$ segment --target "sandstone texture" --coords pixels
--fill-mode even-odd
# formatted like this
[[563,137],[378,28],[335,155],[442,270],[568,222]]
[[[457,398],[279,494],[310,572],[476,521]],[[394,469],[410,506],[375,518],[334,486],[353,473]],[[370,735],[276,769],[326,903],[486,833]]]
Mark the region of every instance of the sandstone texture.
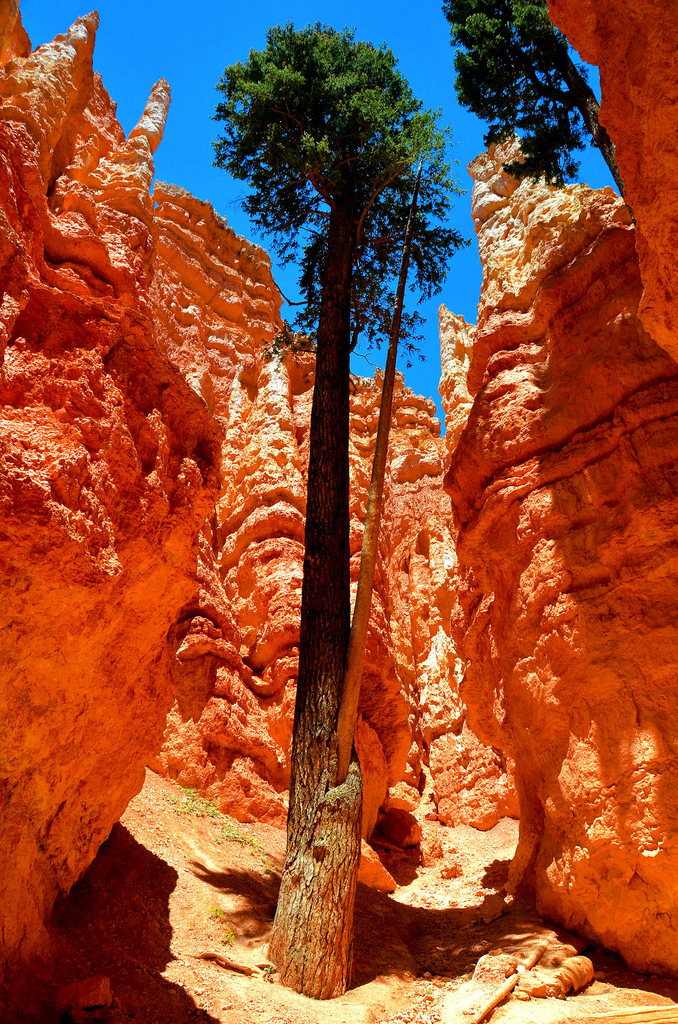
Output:
[[[221,492],[215,517],[205,525],[197,588],[182,612],[174,677],[178,697],[169,715],[162,751],[149,762],[155,770],[214,799],[222,811],[242,821],[262,820],[281,826],[285,824],[298,654],[310,413],[314,379],[313,352],[267,358],[267,347],[280,325],[280,301],[265,254],[235,234],[211,208],[175,186],[156,183],[154,194],[158,236],[151,292],[160,342],[222,426],[225,435]],[[443,821],[490,827],[505,813],[516,813],[517,804],[506,776],[504,754],[484,748],[467,728],[457,689],[463,670],[452,640],[453,595],[449,593],[448,574],[457,562],[443,482],[446,447],[432,401],[413,394],[400,379],[396,388],[378,567],[356,739],[365,779],[363,835],[371,835],[382,808],[399,807],[436,817],[438,798],[444,800]],[[351,574],[356,585],[381,389],[380,370],[374,380],[354,377],[351,401]],[[468,332],[449,351],[459,351],[459,364],[447,369],[448,419],[459,427],[470,402],[464,383],[470,345]],[[481,755],[489,762],[487,786],[476,769]],[[455,744],[439,745],[449,732],[457,734]],[[455,767],[449,772],[446,751],[450,750]]]
[[[309,426],[314,370],[313,353],[267,359],[267,347],[280,329],[280,298],[266,253],[234,233],[210,206],[176,186],[156,182],[152,197],[153,153],[161,141],[171,93],[165,80],[157,82],[135,128],[125,137],[102,81],[91,69],[98,15],[81,17],[66,33],[32,52],[14,0],[0,4],[0,401],[3,442],[0,454],[1,678],[5,727],[0,740],[2,839],[0,945],[10,962],[39,953],[53,901],[80,877],[142,781],[145,763],[216,800],[222,810],[240,819],[284,824],[297,664]],[[457,690],[464,668],[452,634],[461,609],[449,586],[457,565],[443,481],[445,452],[459,436],[471,401],[464,383],[471,342],[469,328],[447,313],[449,362],[445,388],[450,437],[442,440],[433,402],[397,385],[380,553],[356,741],[365,776],[364,835],[406,813],[487,828],[514,805],[504,752],[484,747],[472,731]],[[356,582],[380,391],[379,377],[355,379],[351,406],[352,580]],[[392,885],[365,857],[375,885]]]
[[631,4],[622,0],[549,0],[549,15],[587,62],[599,65],[601,94],[600,118],[616,146],[616,158],[625,186],[625,195],[637,222],[637,245],[643,289],[639,314],[648,333],[674,357],[678,359],[678,287],[675,270],[675,255],[678,244],[678,203],[675,184],[678,177],[678,20],[674,3],[663,0],[636,0]]
[[467,380],[476,328],[466,322],[462,316],[452,313],[442,304],[439,310],[439,326],[441,357],[441,378],[439,386],[445,416],[447,453],[450,457],[455,448],[470,413],[473,400],[469,392]]
[[158,82],[138,127],[126,139],[100,79],[91,69],[97,14],[79,19],[68,32],[32,53],[14,3],[2,5],[0,91],[0,432],[0,686],[4,708],[0,745],[0,804],[3,826],[0,838],[0,944],[4,957],[29,957],[41,946],[43,923],[58,892],[67,890],[85,869],[142,782],[146,758],[158,748],[172,696],[171,672],[176,618],[194,590],[200,533],[218,495],[221,437],[219,425],[158,343],[149,291],[155,255],[155,228],[149,187],[153,172],[152,154],[161,137],[169,98],[167,82]]
[[510,884],[534,886],[540,911],[623,955],[632,968],[653,972],[678,972],[678,906],[675,881],[678,871],[678,722],[676,601],[678,597],[675,524],[678,513],[678,366],[648,334],[638,311],[643,289],[630,214],[613,191],[512,182],[500,167],[515,156],[509,146],[492,149],[472,163],[473,202],[484,280],[469,376],[473,405],[446,478],[457,529],[461,604],[465,611],[460,651],[469,662],[459,690],[469,709],[469,723],[481,739],[514,757],[520,806],[520,840]]
[[[314,353],[266,357],[272,319],[270,274],[248,243],[234,235],[209,207],[176,188],[160,184],[155,191],[159,255],[153,289],[168,348],[225,428],[222,491],[203,553],[204,578],[186,615],[187,627],[177,657],[177,700],[169,715],[162,752],[150,762],[155,770],[213,798],[223,812],[243,821],[263,820],[281,827],[285,824],[298,659],[309,427],[314,378]],[[504,814],[518,811],[502,753],[485,748],[467,728],[457,686],[463,670],[452,640],[451,617],[456,606],[447,577],[457,563],[443,484],[445,445],[432,401],[415,395],[399,379],[396,387],[378,566],[356,736],[364,777],[363,836],[370,837],[382,813],[394,808],[436,817],[442,800],[441,821],[491,827]],[[354,377],[351,398],[351,576],[356,585],[381,390],[381,370],[372,379]],[[449,371],[449,390],[462,395],[463,358],[455,380]],[[487,784],[478,769],[481,758],[488,762]],[[458,398],[457,422],[470,400]],[[236,294],[228,296],[228,280],[236,282]],[[238,297],[246,280],[246,302]]]

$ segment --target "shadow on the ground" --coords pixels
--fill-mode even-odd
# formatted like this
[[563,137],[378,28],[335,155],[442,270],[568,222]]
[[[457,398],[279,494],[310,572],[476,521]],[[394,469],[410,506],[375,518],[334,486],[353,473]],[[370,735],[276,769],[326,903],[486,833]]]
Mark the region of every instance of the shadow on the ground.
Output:
[[172,957],[170,946],[172,931],[169,919],[169,898],[177,883],[177,872],[134,839],[124,826],[118,823],[84,876],[67,895],[57,900],[49,927],[52,945],[51,964],[31,978],[31,992],[24,995],[22,1012],[17,1020],[54,1024],[59,1020],[55,1007],[56,994],[62,985],[94,975],[107,975],[122,1008],[113,1019],[123,1021],[133,1017],[137,1022],[165,1021],[174,1024],[217,1023],[214,1018],[198,1007],[184,989],[161,976]]
[[264,874],[259,872],[239,869],[230,869],[215,871],[197,859],[193,859],[190,864],[195,876],[218,891],[242,897],[246,904],[243,909],[229,912],[228,916],[237,933],[259,938],[266,936],[270,931],[275,913],[280,885],[280,872],[268,871]]
[[500,889],[505,886],[508,879],[509,870],[511,863],[511,858],[505,859],[496,859],[486,866],[485,872],[481,880],[482,887],[489,889]]
[[374,847],[382,863],[386,868],[399,886],[408,886],[418,877],[421,860],[421,852],[419,846],[398,850],[392,847],[385,847],[374,841]]
[[[497,894],[489,892],[473,907],[438,909],[408,906],[360,883],[357,888],[354,922],[355,932],[353,987],[359,987],[379,977],[390,976],[405,979],[428,972],[432,974],[452,973],[455,977],[472,971],[478,959],[483,953],[501,943],[521,942],[545,927],[530,904],[518,904],[505,916],[487,924],[486,919],[496,914]],[[245,905],[240,911],[228,913],[237,930],[244,924],[259,919],[260,926],[254,934],[262,940],[270,931],[276,907],[280,882],[279,874],[234,869],[214,870],[195,858],[190,865],[196,876],[220,892],[240,897]],[[487,868],[493,878],[506,871],[504,862],[496,861]],[[416,868],[416,856],[400,858],[400,863]]]
[[[359,886],[356,904],[354,985],[364,984],[381,975],[434,974],[450,973],[457,977],[473,969],[479,957],[497,941],[497,937],[531,932],[538,919],[532,908],[526,908],[519,914],[513,912],[487,925],[484,920],[496,907],[496,894],[487,894],[476,906],[440,908],[408,906],[364,886]],[[379,935],[379,943],[375,944],[375,935]]]

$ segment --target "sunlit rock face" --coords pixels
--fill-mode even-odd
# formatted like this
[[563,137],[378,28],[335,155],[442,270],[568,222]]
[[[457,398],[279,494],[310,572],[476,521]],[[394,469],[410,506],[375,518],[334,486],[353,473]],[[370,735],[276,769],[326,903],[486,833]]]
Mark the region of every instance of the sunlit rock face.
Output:
[[153,171],[152,153],[161,137],[170,95],[166,82],[158,82],[138,127],[126,138],[115,116],[115,107],[91,66],[97,15],[80,18],[67,33],[32,53],[14,2],[2,6],[0,90],[0,358],[3,367],[0,382],[0,682],[4,720],[0,736],[0,904],[0,961],[29,957],[42,946],[43,924],[59,891],[67,890],[86,868],[142,781],[145,761],[158,748],[172,696],[171,669],[176,645],[173,633],[178,614],[194,590],[200,532],[218,494],[221,433],[215,419],[160,348],[148,295],[155,254],[153,203],[148,191]]
[[674,358],[678,358],[678,287],[676,269],[676,250],[678,242],[678,206],[675,183],[678,177],[678,20],[674,3],[658,0],[549,0],[549,16],[564,33],[586,61],[599,66],[601,95],[600,117],[615,145],[617,161],[625,184],[625,197],[632,208],[637,224],[637,245],[643,289],[639,310],[645,330]]
[[447,452],[450,457],[455,448],[467,420],[473,400],[469,393],[467,380],[475,333],[475,325],[468,324],[462,316],[454,314],[443,305],[439,308],[439,327],[441,354],[441,378],[439,386],[445,416]]
[[520,841],[510,881],[535,885],[539,910],[622,955],[636,970],[678,971],[678,944],[675,878],[678,871],[677,632],[678,566],[675,559],[678,512],[678,367],[647,333],[637,311],[643,290],[630,214],[614,192],[571,185],[562,190],[508,180],[500,165],[514,156],[508,148],[493,149],[472,163],[474,209],[484,280],[468,381],[475,400],[445,478],[454,509],[465,621],[459,635],[468,666],[460,691],[469,708],[469,722],[484,742],[503,748],[515,759],[521,818]]
[[[310,417],[314,378],[313,352],[269,359],[266,348],[278,326],[279,297],[262,253],[231,232],[210,208],[180,190],[160,184],[155,193],[159,241],[153,293],[167,348],[225,428],[222,486],[215,519],[205,530],[200,587],[185,611],[176,671],[177,700],[170,714],[162,751],[151,763],[155,769],[211,797],[223,811],[240,819],[285,823],[298,658]],[[447,441],[441,438],[433,401],[414,395],[398,378],[395,393],[378,563],[356,737],[364,778],[363,835],[371,835],[382,807],[418,811],[453,825],[461,821],[487,828],[516,808],[501,752],[486,749],[468,729],[457,686],[463,670],[451,637],[454,602],[448,578],[457,561],[449,521],[449,501],[442,488]],[[351,391],[351,579],[355,591],[381,394],[381,370],[373,380],[353,377]],[[462,385],[467,357],[461,356],[457,374],[448,368],[448,390],[458,432],[470,400]]]
[[[3,444],[0,453],[2,595],[0,669],[4,727],[0,738],[2,838],[0,942],[5,956],[27,958],[40,949],[53,900],[82,874],[142,781],[144,762],[214,797],[222,808],[240,818],[284,822],[297,663],[309,426],[314,370],[312,355],[269,360],[265,350],[280,328],[280,299],[266,254],[231,231],[212,208],[175,186],[156,183],[152,197],[153,153],[162,138],[170,86],[158,81],[136,127],[125,137],[101,78],[91,70],[97,15],[80,18],[68,32],[32,53],[14,0],[0,6],[0,346]],[[444,450],[433,404],[403,388],[397,386],[380,555],[356,741],[365,776],[364,834],[372,832],[381,807],[425,808],[447,820],[490,821],[473,797],[459,813],[482,752],[468,734],[456,690],[462,669],[451,638],[452,604],[444,582],[455,557],[442,483]],[[379,381],[357,379],[351,396],[352,578],[355,585],[380,392]],[[469,404],[462,387],[451,401],[459,411]]]

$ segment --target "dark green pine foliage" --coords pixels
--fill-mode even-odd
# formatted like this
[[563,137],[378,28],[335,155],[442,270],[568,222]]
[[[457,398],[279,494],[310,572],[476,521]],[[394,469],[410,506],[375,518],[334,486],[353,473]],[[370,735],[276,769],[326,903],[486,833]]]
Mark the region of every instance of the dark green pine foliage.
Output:
[[[270,237],[280,260],[300,266],[300,287],[304,300],[294,326],[314,340],[316,334],[327,250],[330,210],[351,188],[357,228],[351,287],[351,349],[360,341],[369,348],[388,335],[402,245],[418,156],[426,155],[412,258],[411,289],[424,299],[440,291],[452,253],[466,243],[457,231],[444,226],[454,194],[461,194],[446,157],[449,131],[437,128],[435,114],[423,109],[401,74],[392,51],[355,40],[353,31],[338,32],[319,23],[298,31],[290,24],[269,29],[265,50],[251,52],[247,61],[227,68],[217,87],[224,98],[217,106],[215,119],[224,123],[224,133],[214,144],[216,164],[251,186],[243,205],[255,224]],[[422,319],[417,312],[404,313],[401,337],[406,351],[415,351]]]
[[556,29],[548,17],[546,0],[445,0],[443,10],[450,23],[452,42],[455,47],[456,90],[460,103],[490,124],[484,143],[503,141],[517,133],[526,161],[506,168],[519,177],[546,177],[547,181],[560,185],[574,178],[580,166],[572,154],[584,149],[590,138],[599,148],[622,195],[623,185],[614,157],[614,146],[598,119],[598,103],[587,82],[585,68],[571,59],[566,37]]

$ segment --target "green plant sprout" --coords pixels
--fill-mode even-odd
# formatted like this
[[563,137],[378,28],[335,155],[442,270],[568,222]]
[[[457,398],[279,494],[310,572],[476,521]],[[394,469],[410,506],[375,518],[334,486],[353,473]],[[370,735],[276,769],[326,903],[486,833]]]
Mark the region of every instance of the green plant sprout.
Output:
[[216,819],[219,825],[213,836],[213,841],[219,845],[226,842],[234,842],[250,848],[258,857],[266,873],[275,874],[275,865],[265,851],[262,842],[252,833],[242,827],[239,822],[220,812],[212,801],[199,795],[195,789],[183,788],[181,795],[167,797],[168,802],[177,815],[193,815],[197,817]]
[[191,788],[184,788],[181,797],[167,797],[168,801],[173,807],[175,813],[182,815],[192,814],[198,817],[205,817],[216,818],[220,817],[220,813],[212,801],[206,798],[199,796],[196,790]]

